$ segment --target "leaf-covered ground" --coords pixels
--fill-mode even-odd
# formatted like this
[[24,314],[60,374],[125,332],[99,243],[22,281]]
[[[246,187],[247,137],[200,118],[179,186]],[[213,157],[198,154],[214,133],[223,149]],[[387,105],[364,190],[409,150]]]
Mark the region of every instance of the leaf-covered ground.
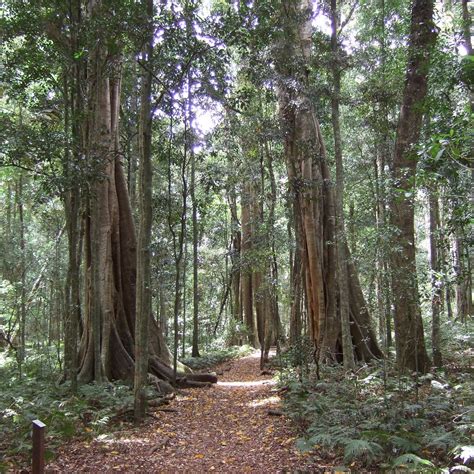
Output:
[[304,470],[324,470],[324,465],[315,466],[316,458],[300,453],[295,447],[296,431],[290,420],[284,416],[271,416],[268,412],[279,408],[280,402],[275,385],[270,376],[260,374],[258,353],[247,357],[223,364],[217,371],[222,372],[218,384],[206,389],[184,389],[167,408],[175,411],[156,410],[143,427],[125,430],[87,442],[71,443],[61,448],[55,461],[48,466],[48,471],[73,472],[101,472],[105,471],[134,472],[213,472],[276,472]]

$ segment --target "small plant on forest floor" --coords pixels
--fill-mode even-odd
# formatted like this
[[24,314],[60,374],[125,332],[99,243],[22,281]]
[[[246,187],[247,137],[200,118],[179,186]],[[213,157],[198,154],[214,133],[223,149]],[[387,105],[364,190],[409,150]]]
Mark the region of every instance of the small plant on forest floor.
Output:
[[77,395],[72,396],[68,384],[57,385],[58,371],[52,366],[37,366],[42,362],[32,358],[24,366],[24,373],[20,379],[15,363],[11,357],[5,357],[0,368],[0,430],[0,472],[9,471],[24,463],[29,458],[31,451],[31,421],[38,418],[47,425],[48,445],[46,455],[47,460],[52,458],[55,448],[64,443],[65,440],[78,436],[87,438],[111,431],[115,426],[120,427],[120,423],[112,425],[111,421],[117,421],[117,415],[133,407],[133,392],[130,387],[122,383],[87,384],[80,387]]
[[442,373],[435,375],[429,374],[416,380],[409,377],[397,377],[395,372],[384,375],[384,367],[381,363],[360,368],[356,373],[349,376],[339,367],[325,367],[320,381],[312,375],[302,380],[296,375],[290,380],[286,371],[283,383],[288,390],[285,402],[287,412],[300,426],[304,434],[297,442],[297,447],[304,452],[316,451],[320,457],[331,458],[357,469],[378,467],[376,471],[409,469],[433,471],[441,467],[464,463],[462,468],[467,470],[474,459],[469,456],[462,457],[455,453],[468,452],[474,412],[472,404],[472,386],[467,375],[460,373],[448,377]]
[[221,363],[248,355],[254,351],[254,349],[246,344],[245,346],[233,346],[226,348],[216,349],[203,354],[199,357],[190,357],[182,360],[183,363],[194,370],[202,370],[211,368]]

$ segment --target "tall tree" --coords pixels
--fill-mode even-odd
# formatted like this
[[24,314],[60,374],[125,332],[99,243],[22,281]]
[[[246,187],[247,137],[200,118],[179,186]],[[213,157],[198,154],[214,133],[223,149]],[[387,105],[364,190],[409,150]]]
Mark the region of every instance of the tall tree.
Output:
[[135,346],[134,400],[135,420],[140,423],[145,418],[146,404],[146,390],[148,367],[148,333],[150,316],[152,312],[151,277],[151,241],[152,219],[152,115],[151,106],[152,82],[152,71],[154,31],[154,11],[153,0],[144,0],[143,5],[146,15],[146,26],[147,36],[142,59],[143,71],[141,78],[141,85],[139,139],[140,166],[139,171],[139,227],[137,252],[136,303]]
[[390,221],[394,229],[393,248],[391,255],[392,285],[394,300],[394,314],[397,360],[399,368],[425,372],[430,368],[430,362],[425,348],[423,328],[419,303],[415,256],[416,250],[414,220],[415,190],[415,180],[417,161],[416,145],[420,136],[423,113],[423,102],[426,96],[431,50],[436,38],[436,31],[433,21],[433,0],[414,0],[412,4],[411,22],[405,84],[397,129],[395,146],[393,156],[393,173],[394,187],[391,205]]
[[242,343],[240,335],[237,335],[237,329],[242,323],[241,285],[241,265],[240,261],[241,253],[241,227],[237,212],[237,199],[235,187],[235,183],[231,181],[228,185],[228,201],[230,213],[231,241],[231,290],[232,294],[231,305],[232,318],[230,343],[235,344]]
[[19,346],[17,356],[21,376],[22,370],[22,365],[26,356],[26,318],[27,314],[26,307],[26,278],[27,274],[26,259],[25,217],[24,208],[24,192],[24,177],[21,173],[16,184],[16,192],[15,194],[18,214],[20,257],[19,265],[20,281],[20,288],[19,303],[17,307],[19,326]]
[[440,227],[439,202],[436,190],[428,189],[429,208],[430,252],[430,258],[432,289],[431,303],[432,313],[432,352],[434,365],[439,368],[442,367],[441,338],[440,337],[440,314],[442,299],[442,288],[440,283],[439,274],[441,270],[440,265],[439,250],[439,231]]
[[242,228],[241,235],[241,299],[243,319],[246,326],[248,343],[254,347],[258,347],[258,337],[257,322],[254,307],[254,283],[252,280],[252,242],[253,237],[252,232],[252,204],[253,192],[250,177],[247,177],[242,187],[241,206],[241,224]]
[[[275,50],[275,65],[279,75],[278,88],[279,109],[285,138],[285,151],[290,189],[293,196],[295,225],[295,230],[301,232],[301,258],[310,336],[323,360],[337,360],[341,355],[341,327],[337,312],[336,289],[336,253],[333,245],[335,234],[335,198],[326,157],[326,150],[320,127],[309,96],[309,67],[312,49],[312,3],[308,0],[300,0],[296,2],[282,1],[280,23],[282,33],[277,39]],[[354,266],[348,257],[346,261],[349,285],[349,299],[353,348],[357,359],[366,360],[382,355],[376,341]]]
[[198,274],[199,260],[198,251],[199,243],[198,220],[198,205],[196,195],[196,155],[194,149],[194,140],[192,95],[192,78],[191,73],[188,76],[188,109],[189,131],[189,149],[191,165],[191,174],[190,193],[192,208],[192,220],[193,266],[193,322],[192,345],[192,357],[200,357],[199,348],[199,287]]
[[[110,379],[133,379],[135,366],[136,276],[137,266],[135,229],[122,165],[120,161],[119,134],[120,87],[121,83],[121,30],[117,28],[103,28],[104,22],[115,24],[125,12],[123,4],[116,4],[117,9],[111,10],[106,2],[96,0],[88,3],[88,26],[94,30],[94,41],[88,50],[87,63],[87,76],[83,83],[86,93],[86,109],[83,113],[84,147],[83,151],[94,174],[90,176],[87,190],[87,208],[85,228],[85,270],[84,327],[79,350],[79,378],[83,381]],[[172,379],[171,358],[158,325],[149,313],[149,371],[162,378]]]
[[346,248],[348,248],[345,235],[344,214],[344,171],[342,151],[342,140],[340,122],[340,105],[342,66],[342,52],[339,45],[340,23],[340,11],[337,0],[331,0],[331,47],[332,57],[331,64],[333,88],[331,100],[331,114],[334,138],[334,150],[336,166],[336,189],[335,193],[336,223],[337,267],[337,274],[338,296],[341,331],[341,337],[343,349],[343,359],[345,369],[351,369],[355,366],[350,329],[350,318],[349,295]]
[[[474,93],[472,81],[472,66],[469,67],[470,62],[472,63],[473,54],[472,39],[472,30],[471,26],[472,22],[471,13],[468,0],[462,0],[462,34],[464,45],[467,55],[466,67],[471,71],[471,79],[468,81],[466,81],[469,91],[470,108],[472,113],[474,110]],[[471,176],[474,180],[474,171],[472,171]]]

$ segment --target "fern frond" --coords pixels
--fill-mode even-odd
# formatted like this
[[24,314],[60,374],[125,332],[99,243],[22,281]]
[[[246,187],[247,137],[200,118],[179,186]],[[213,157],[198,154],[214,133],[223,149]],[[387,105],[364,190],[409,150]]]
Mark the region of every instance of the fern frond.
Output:
[[346,442],[344,448],[344,458],[345,462],[350,462],[354,460],[365,460],[370,463],[383,453],[383,448],[377,443],[364,440],[360,439],[353,439]]
[[410,468],[423,466],[428,467],[434,467],[433,463],[426,459],[421,458],[412,453],[408,453],[397,457],[393,460],[392,467],[396,468],[405,467]]
[[407,453],[414,451],[417,451],[420,447],[419,443],[416,442],[407,438],[398,436],[393,436],[391,437],[390,438],[390,442],[396,449],[401,450],[398,452]]

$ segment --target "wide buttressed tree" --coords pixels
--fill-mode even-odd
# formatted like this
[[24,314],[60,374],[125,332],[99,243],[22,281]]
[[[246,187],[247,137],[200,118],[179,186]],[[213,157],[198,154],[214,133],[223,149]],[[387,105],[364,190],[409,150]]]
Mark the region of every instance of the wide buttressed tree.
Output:
[[[280,2],[279,19],[280,34],[274,44],[275,67],[278,75],[278,96],[280,117],[283,129],[285,152],[290,191],[293,203],[294,225],[297,236],[301,281],[305,297],[310,337],[315,344],[322,360],[341,360],[342,346],[340,291],[337,282],[338,253],[334,244],[336,235],[335,219],[336,215],[334,187],[331,178],[324,141],[311,98],[310,67],[313,43],[312,38],[312,3],[308,0],[290,1],[284,0]],[[345,257],[341,263],[347,270],[348,301],[350,321],[350,330],[355,359],[368,360],[383,356],[378,346],[355,267],[346,248]]]
[[[85,102],[87,109],[83,111],[84,121],[82,125],[84,155],[95,170],[95,179],[89,181],[87,193],[85,236],[84,328],[79,349],[79,377],[81,381],[99,380],[104,377],[110,379],[132,379],[134,370],[136,295],[136,233],[123,168],[120,158],[119,131],[120,92],[121,82],[121,39],[112,28],[103,28],[106,22],[114,23],[119,5],[112,6],[108,2],[97,0],[89,2],[83,10],[96,41],[89,50],[85,68]],[[149,348],[150,352],[149,368],[153,374],[171,379],[170,356],[157,323],[150,314]]]

